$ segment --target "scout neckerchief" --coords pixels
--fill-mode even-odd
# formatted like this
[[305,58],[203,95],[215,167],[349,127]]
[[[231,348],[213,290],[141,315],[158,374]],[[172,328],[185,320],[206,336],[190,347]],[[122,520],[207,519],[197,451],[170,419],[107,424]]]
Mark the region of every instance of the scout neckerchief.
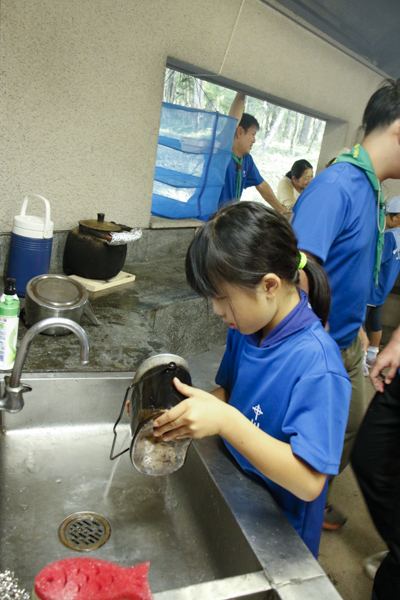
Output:
[[237,175],[236,176],[236,184],[235,195],[236,201],[239,201],[241,196],[242,178],[242,171],[243,157],[239,158],[236,156],[234,152],[232,152],[232,157],[234,162],[236,166]]
[[378,279],[384,242],[385,220],[385,202],[380,183],[376,175],[369,156],[367,152],[360,144],[356,144],[352,150],[348,153],[342,154],[337,157],[335,162],[348,162],[363,170],[372,186],[377,197],[377,214],[378,234],[376,250],[375,256],[374,273],[375,286],[378,287]]

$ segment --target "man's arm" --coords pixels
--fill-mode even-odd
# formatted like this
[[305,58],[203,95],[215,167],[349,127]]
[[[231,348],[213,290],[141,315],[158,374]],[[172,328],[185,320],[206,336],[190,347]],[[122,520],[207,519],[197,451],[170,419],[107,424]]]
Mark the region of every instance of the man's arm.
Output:
[[[378,354],[370,373],[370,378],[374,388],[380,392],[384,392],[384,384],[390,384],[400,366],[400,327],[398,327],[393,334],[390,341],[383,351]],[[380,373],[389,366],[389,370],[385,377]]]
[[238,124],[236,125],[239,125],[241,119],[244,111],[245,94],[242,92],[237,92],[237,93],[230,108],[228,115],[238,120]]
[[296,202],[294,195],[294,189],[292,184],[289,179],[285,177],[279,182],[277,190],[277,197],[281,204],[290,210],[291,210]]
[[[241,92],[237,92],[229,111],[228,116],[237,119],[236,130],[240,122],[244,111],[245,94]],[[232,143],[233,141],[231,128],[229,128],[226,123],[218,137],[219,141],[224,148],[228,143]]]
[[268,183],[264,180],[261,184],[255,186],[257,190],[266,202],[272,206],[277,211],[282,214],[288,214],[292,212],[283,206],[276,197],[272,189]]

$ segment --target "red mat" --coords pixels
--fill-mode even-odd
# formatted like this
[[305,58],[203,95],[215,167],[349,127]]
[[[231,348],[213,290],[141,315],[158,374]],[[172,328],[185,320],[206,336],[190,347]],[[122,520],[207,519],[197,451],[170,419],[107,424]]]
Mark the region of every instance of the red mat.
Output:
[[153,600],[147,578],[150,563],[146,562],[131,568],[124,568],[106,561],[87,558],[72,558],[59,561],[46,566],[36,577],[34,591],[38,600]]

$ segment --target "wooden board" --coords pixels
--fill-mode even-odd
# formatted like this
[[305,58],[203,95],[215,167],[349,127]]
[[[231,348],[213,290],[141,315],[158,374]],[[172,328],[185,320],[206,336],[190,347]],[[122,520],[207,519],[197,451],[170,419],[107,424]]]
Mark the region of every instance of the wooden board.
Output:
[[102,280],[96,280],[88,279],[74,275],[72,275],[69,277],[80,283],[89,291],[94,292],[103,290],[120,285],[133,282],[136,278],[136,276],[132,274],[125,272],[121,271],[118,275],[108,280],[100,281]]

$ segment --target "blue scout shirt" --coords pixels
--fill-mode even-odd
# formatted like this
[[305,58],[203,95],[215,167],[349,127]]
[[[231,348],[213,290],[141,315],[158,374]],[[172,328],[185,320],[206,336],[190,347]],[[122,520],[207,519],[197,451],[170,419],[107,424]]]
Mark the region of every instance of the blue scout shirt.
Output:
[[[235,201],[236,197],[236,185],[237,169],[232,157],[231,157],[225,176],[225,182],[221,192],[218,204],[218,208],[229,202]],[[243,157],[242,171],[242,180],[241,195],[243,190],[249,187],[260,185],[264,180],[260,174],[250,154],[248,154]]]
[[379,274],[379,278],[378,287],[374,286],[376,282],[372,281],[368,304],[374,306],[381,306],[385,301],[387,296],[391,291],[400,272],[400,228],[386,230],[384,238],[384,246],[381,261],[381,266]]
[[332,297],[329,321],[330,333],[341,349],[346,348],[352,344],[364,320],[374,268],[374,261],[377,238],[377,201],[375,193],[364,171],[349,163],[341,162],[333,165],[321,172],[307,187],[302,193],[293,208],[294,216],[292,223],[294,231],[298,239],[298,248],[309,252],[321,259],[329,280]]
[[[259,347],[260,334],[242,335],[238,330],[229,330],[226,351],[215,381],[230,394],[229,404],[235,407],[255,425],[276,439],[290,444],[293,452],[321,473],[338,474],[351,394],[351,384],[344,367],[337,345],[323,328],[318,319],[309,307],[306,294],[302,292],[301,301],[289,315],[269,334]],[[313,553],[317,557],[324,513],[327,484],[317,500],[305,502],[264,476],[235,449],[225,441],[229,450],[246,473],[263,481],[271,494],[288,519]]]

